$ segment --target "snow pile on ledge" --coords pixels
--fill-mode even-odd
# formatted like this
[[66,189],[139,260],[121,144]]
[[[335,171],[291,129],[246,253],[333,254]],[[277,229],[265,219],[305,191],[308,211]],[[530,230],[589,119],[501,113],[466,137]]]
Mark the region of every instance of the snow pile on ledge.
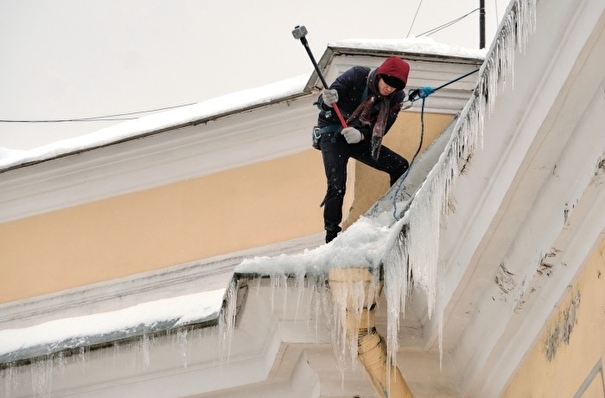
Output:
[[133,334],[153,331],[161,325],[175,327],[217,319],[220,311],[225,293],[225,289],[216,290],[149,302],[137,305],[120,310],[84,316],[54,320],[25,328],[0,330],[0,362],[9,362],[15,360],[22,359],[20,352],[35,350],[35,356],[51,353],[60,349],[76,348],[81,346],[111,341],[120,333],[122,338]]
[[262,256],[243,260],[235,269],[235,273],[264,275],[278,278],[286,275],[307,276],[318,276],[327,275],[329,269],[337,267],[342,268],[356,267],[373,268],[379,267],[385,254],[385,249],[390,238],[391,230],[388,225],[393,223],[391,218],[369,218],[363,216],[331,243],[293,255],[282,255],[271,257]]

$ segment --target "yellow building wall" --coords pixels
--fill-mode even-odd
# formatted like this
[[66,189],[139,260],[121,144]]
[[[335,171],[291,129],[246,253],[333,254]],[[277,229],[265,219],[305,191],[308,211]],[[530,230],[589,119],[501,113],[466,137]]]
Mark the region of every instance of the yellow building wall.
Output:
[[155,188],[128,194],[6,223],[0,224],[0,303],[7,302],[202,259],[321,232],[323,228],[320,204],[326,190],[320,152],[312,148],[300,154]]
[[[311,148],[309,137],[309,150],[290,156],[163,186],[0,224],[0,304],[154,270],[323,232],[323,210],[319,206],[325,194],[326,183],[320,152]],[[358,215],[364,213],[388,188],[388,176],[366,167],[366,170],[351,172],[344,208],[345,218],[349,207]],[[403,112],[394,129],[387,137],[385,144],[410,159],[417,147],[420,133],[419,113]],[[424,147],[428,146],[448,123],[452,115],[427,115]],[[351,162],[351,168],[360,167]]]
[[569,287],[566,294],[559,303],[537,342],[529,352],[504,392],[502,398],[605,398],[605,388],[603,370],[603,359],[605,355],[605,238],[600,243],[589,258],[577,280]]

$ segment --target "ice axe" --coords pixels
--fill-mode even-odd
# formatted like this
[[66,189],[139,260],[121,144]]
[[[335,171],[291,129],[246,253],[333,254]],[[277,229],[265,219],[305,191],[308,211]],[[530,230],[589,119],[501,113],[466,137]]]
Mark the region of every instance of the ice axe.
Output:
[[[308,32],[305,26],[296,26],[292,32],[295,39],[300,40],[309,56],[318,75],[324,88],[328,88],[329,87],[312,53],[307,40],[306,36]],[[343,128],[347,128],[346,122],[336,102],[332,106]]]

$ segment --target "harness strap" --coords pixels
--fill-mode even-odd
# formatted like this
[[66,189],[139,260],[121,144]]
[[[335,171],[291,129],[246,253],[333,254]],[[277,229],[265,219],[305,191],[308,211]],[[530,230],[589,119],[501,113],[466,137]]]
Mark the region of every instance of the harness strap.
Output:
[[318,134],[330,133],[334,132],[339,131],[342,129],[342,126],[338,125],[330,125],[328,126],[327,126],[320,128],[317,130]]

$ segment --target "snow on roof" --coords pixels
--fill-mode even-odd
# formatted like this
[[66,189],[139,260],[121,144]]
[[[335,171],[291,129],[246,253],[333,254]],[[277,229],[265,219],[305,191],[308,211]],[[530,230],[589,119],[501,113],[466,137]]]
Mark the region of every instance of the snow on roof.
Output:
[[453,45],[440,43],[429,37],[411,37],[404,39],[355,39],[345,40],[329,43],[327,47],[335,47],[352,49],[377,50],[388,52],[418,53],[418,54],[468,58],[485,59],[487,53],[487,49],[469,49]]
[[120,310],[89,315],[55,320],[24,328],[0,330],[0,362],[10,362],[22,358],[20,352],[34,350],[36,356],[46,354],[53,350],[74,348],[71,346],[79,346],[111,341],[117,332],[126,335],[154,330],[159,325],[166,324],[171,327],[185,326],[189,324],[209,321],[217,318],[220,311],[225,293],[225,288],[210,291],[144,303]]
[[26,163],[45,160],[65,154],[93,148],[119,141],[151,132],[185,124],[242,109],[269,103],[275,100],[302,93],[304,87],[308,81],[310,74],[305,74],[256,88],[244,90],[218,97],[209,100],[125,122],[77,137],[62,140],[26,151],[9,149],[0,147],[0,170]]

